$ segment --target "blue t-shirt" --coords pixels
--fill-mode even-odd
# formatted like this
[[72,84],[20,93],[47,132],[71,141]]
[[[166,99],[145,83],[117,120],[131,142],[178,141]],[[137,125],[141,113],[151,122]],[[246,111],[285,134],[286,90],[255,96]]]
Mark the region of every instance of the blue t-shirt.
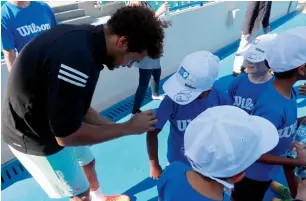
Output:
[[[286,157],[286,153],[291,146],[295,132],[297,128],[297,105],[296,100],[297,96],[296,92],[292,87],[292,92],[291,99],[288,99],[279,94],[273,85],[271,83],[259,98],[253,110],[252,114],[258,116],[265,118],[274,124],[278,131],[279,135],[279,143],[269,154]],[[256,162],[246,170],[246,176],[251,179],[259,181],[267,181],[271,180],[272,173],[279,170],[280,166],[278,165],[270,165]]]
[[211,199],[207,198],[199,193],[194,189],[192,187],[189,183],[186,177],[186,172],[193,169],[185,164],[184,164],[180,162],[175,162],[166,167],[165,169],[160,177],[158,181],[157,187],[158,191],[159,201],[214,201]]
[[168,150],[167,154],[168,162],[179,161],[189,164],[187,159],[184,154],[184,136],[185,130],[190,122],[201,113],[207,109],[215,106],[224,105],[231,105],[231,102],[227,94],[214,89],[213,89],[207,97],[203,99],[197,99],[190,103],[186,105],[181,105],[177,104],[173,101],[167,96],[165,98],[162,102],[157,111],[158,124],[154,127],[157,129],[162,129],[168,120],[170,123],[170,133],[168,139]]
[[229,85],[228,89],[228,93],[231,99],[232,99],[233,105],[238,107],[244,110],[250,114],[251,114],[252,111],[255,104],[261,93],[268,87],[266,86],[272,84],[274,77],[273,77],[268,81],[264,83],[258,84],[252,83],[249,79],[247,74],[242,74],[242,75],[233,80],[231,84]]
[[41,2],[31,1],[27,8],[21,8],[16,6],[9,2],[7,2],[2,6],[1,11],[1,37],[2,49],[7,50],[16,49],[19,53],[23,47],[31,40],[38,35],[43,31],[50,29],[56,26],[57,22],[52,10],[46,3]]

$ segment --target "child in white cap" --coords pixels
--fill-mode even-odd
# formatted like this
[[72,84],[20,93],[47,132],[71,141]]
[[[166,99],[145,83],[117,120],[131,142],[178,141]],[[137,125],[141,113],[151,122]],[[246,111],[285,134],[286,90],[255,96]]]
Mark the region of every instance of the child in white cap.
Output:
[[168,139],[168,145],[167,156],[168,162],[179,161],[189,164],[189,162],[184,155],[184,132],[190,121],[191,121],[202,112],[209,108],[220,105],[230,105],[231,103],[228,95],[213,88],[214,83],[218,76],[220,66],[219,65],[219,58],[208,51],[199,51],[187,55],[182,61],[176,73],[171,77],[167,81],[163,86],[163,88],[167,95],[159,107],[157,112],[158,124],[154,126],[156,131],[148,132],[147,137],[147,144],[150,163],[150,176],[155,179],[159,177],[162,171],[162,169],[159,163],[158,152],[158,135],[168,121],[170,122],[170,131]]
[[[261,156],[259,160],[249,167],[246,171],[246,176],[243,180],[236,184],[232,196],[232,200],[237,201],[262,201],[267,190],[270,186],[271,180],[271,176],[275,171],[279,171],[281,166],[284,166],[287,178],[289,178],[291,168],[288,173],[288,166],[294,168],[294,166],[302,166],[306,165],[306,154],[302,147],[295,144],[298,154],[296,159],[286,157],[286,153],[291,148],[291,144],[298,125],[303,119],[297,117],[297,93],[292,86],[299,80],[305,78],[306,72],[306,27],[304,26],[288,30],[281,33],[273,40],[266,55],[266,60],[274,73],[275,79],[272,84],[268,86],[260,96],[254,106],[252,113],[254,115],[262,117],[270,121],[277,128],[279,135],[279,143],[273,150],[268,153]],[[270,131],[265,131],[266,135],[270,135]]]
[[[263,118],[249,115],[246,111],[234,106],[217,106],[208,109],[195,118],[186,129],[184,138],[185,152],[186,156],[190,162],[191,167],[181,162],[174,162],[164,170],[158,182],[158,195],[160,201],[219,201],[224,200],[223,187],[232,188],[234,183],[240,181],[244,176],[244,171],[263,154],[273,149],[277,144],[279,139],[276,128],[267,120]],[[270,133],[267,136],[266,132]]]
[[228,88],[228,93],[232,100],[234,105],[244,110],[250,114],[252,111],[255,103],[262,92],[267,86],[272,83],[273,79],[273,75],[269,71],[269,67],[266,61],[266,50],[270,47],[273,40],[276,36],[275,34],[266,34],[258,37],[248,46],[243,54],[246,61],[247,74],[242,74],[238,77],[234,79]]

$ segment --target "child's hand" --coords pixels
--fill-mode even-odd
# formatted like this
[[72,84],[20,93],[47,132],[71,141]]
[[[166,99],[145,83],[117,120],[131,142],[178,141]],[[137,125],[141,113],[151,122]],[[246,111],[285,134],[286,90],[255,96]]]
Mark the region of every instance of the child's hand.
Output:
[[160,176],[162,172],[162,169],[160,165],[151,165],[150,170],[150,177],[156,180],[159,179]]

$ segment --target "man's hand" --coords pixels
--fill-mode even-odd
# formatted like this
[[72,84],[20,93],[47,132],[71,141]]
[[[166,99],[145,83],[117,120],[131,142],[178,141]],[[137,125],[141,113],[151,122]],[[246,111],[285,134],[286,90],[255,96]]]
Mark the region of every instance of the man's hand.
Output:
[[270,26],[267,26],[265,29],[265,33],[269,33],[270,31]]
[[137,113],[127,122],[128,124],[129,133],[140,134],[145,133],[143,132],[153,131],[154,129],[154,125],[158,123],[157,118],[154,112],[154,110],[148,110],[143,112]]
[[302,84],[299,88],[299,94],[304,95],[306,95],[306,84],[305,82],[303,86]]
[[150,177],[154,179],[155,180],[159,179],[160,176],[162,172],[162,169],[160,165],[151,165],[150,168]]
[[297,163],[300,166],[305,166],[306,164],[306,152],[305,145],[303,145],[297,142],[293,143],[294,148],[295,147],[297,154],[297,159],[296,157]]

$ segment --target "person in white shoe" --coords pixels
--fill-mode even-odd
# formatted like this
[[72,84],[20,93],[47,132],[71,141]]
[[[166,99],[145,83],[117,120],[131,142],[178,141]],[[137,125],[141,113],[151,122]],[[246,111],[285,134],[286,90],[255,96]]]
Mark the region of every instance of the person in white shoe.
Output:
[[235,76],[239,76],[245,70],[244,61],[244,57],[242,53],[244,50],[256,37],[269,32],[270,30],[270,26],[269,21],[271,9],[272,2],[270,1],[249,1],[248,4],[247,11],[246,11],[243,25],[242,30],[242,34],[238,50],[237,50],[235,58],[233,65],[233,75]]
[[[154,100],[161,100],[165,97],[163,95],[159,94],[159,86],[161,75],[162,70],[161,68],[160,59],[152,59],[148,57],[143,58],[139,63],[134,63],[133,66],[137,68],[139,68],[139,78],[137,90],[136,90],[134,102],[132,110],[132,114],[134,114],[138,112],[140,112],[140,108],[145,97],[145,95],[151,79],[152,76],[153,78],[151,82],[152,98]],[[129,1],[126,6],[137,7],[142,7],[147,8],[153,11],[153,9],[149,2],[143,1]],[[156,18],[160,18],[168,9],[168,3],[164,2],[155,13]],[[161,23],[162,23],[163,28],[167,28],[168,24],[162,21]]]

